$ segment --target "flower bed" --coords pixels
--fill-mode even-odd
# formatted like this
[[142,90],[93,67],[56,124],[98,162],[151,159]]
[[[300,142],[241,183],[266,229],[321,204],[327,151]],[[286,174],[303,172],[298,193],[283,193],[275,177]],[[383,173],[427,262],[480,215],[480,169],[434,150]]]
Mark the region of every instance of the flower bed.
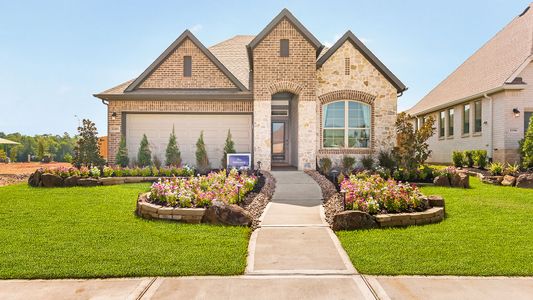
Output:
[[147,201],[166,206],[187,208],[194,207],[210,207],[213,201],[220,201],[226,204],[237,204],[244,200],[246,194],[252,190],[257,182],[257,177],[252,175],[240,174],[235,169],[230,171],[226,177],[226,171],[214,172],[205,176],[182,178],[163,179],[151,185],[150,194]]
[[341,191],[346,193],[345,198],[346,210],[359,210],[370,214],[410,212],[426,210],[427,205],[424,197],[415,185],[398,182],[392,179],[386,180],[378,175],[352,175],[348,178],[345,178],[341,185]]

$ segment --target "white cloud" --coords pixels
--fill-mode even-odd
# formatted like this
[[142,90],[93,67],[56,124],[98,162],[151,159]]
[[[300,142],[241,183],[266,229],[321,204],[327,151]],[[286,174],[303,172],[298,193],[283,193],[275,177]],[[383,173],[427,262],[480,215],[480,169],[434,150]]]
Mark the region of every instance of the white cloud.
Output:
[[197,24],[193,25],[190,29],[191,32],[195,34],[202,30],[203,27],[202,24]]

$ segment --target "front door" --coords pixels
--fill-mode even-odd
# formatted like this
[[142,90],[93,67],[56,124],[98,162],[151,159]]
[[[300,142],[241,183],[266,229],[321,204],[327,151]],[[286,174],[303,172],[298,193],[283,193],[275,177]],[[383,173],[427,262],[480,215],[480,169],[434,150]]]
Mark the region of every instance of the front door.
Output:
[[271,137],[272,143],[272,164],[288,164],[288,130],[287,121],[272,121],[271,131],[273,136]]

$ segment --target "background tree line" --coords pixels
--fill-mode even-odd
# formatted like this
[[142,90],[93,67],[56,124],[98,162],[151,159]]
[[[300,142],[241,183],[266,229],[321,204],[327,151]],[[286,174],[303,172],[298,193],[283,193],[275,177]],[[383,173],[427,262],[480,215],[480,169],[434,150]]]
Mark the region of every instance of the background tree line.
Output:
[[15,133],[5,134],[4,132],[0,132],[0,138],[3,138],[20,143],[20,145],[0,145],[0,149],[4,150],[11,161],[24,162],[28,160],[28,155],[30,155],[33,161],[38,161],[45,160],[49,158],[54,161],[65,162],[71,162],[74,155],[74,150],[78,137],[77,135],[72,136],[65,132],[63,135],[57,135],[47,134],[30,136],[19,133]]

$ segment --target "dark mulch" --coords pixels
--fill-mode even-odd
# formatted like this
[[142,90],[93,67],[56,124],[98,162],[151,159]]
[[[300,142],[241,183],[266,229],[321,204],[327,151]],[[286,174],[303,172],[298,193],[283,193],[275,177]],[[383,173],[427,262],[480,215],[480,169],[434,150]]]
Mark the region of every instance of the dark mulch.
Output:
[[245,199],[241,204],[242,207],[250,213],[253,217],[253,221],[251,227],[253,231],[256,228],[259,222],[259,219],[268,203],[271,199],[273,195],[275,188],[276,182],[274,177],[269,172],[265,171],[261,171],[261,176],[259,176],[258,181],[253,191],[248,194]]
[[343,211],[342,204],[342,196],[338,193],[336,188],[334,184],[327,178],[321,174],[317,171],[314,170],[304,171],[310,176],[317,182],[321,189],[324,200],[324,209],[327,222],[331,225],[335,214]]

